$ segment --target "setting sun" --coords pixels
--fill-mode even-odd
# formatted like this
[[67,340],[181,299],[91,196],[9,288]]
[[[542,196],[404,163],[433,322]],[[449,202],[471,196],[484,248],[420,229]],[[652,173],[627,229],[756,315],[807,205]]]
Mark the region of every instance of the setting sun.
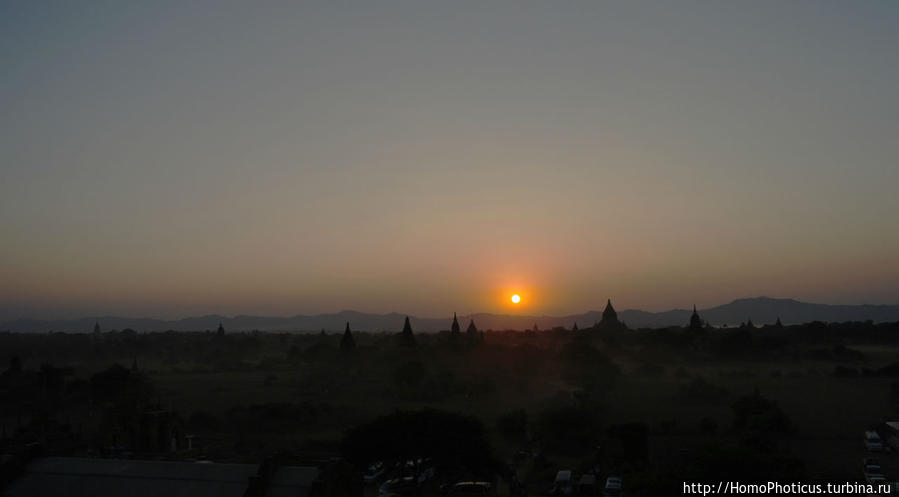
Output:
[[517,304],[521,301],[521,297],[517,294],[513,294],[510,299],[513,303]]

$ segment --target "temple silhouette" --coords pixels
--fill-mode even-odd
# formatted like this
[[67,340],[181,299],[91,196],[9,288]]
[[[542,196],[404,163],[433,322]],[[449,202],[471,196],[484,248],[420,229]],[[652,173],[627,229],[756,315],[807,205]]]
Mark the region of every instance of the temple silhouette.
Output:
[[341,350],[345,352],[349,352],[355,349],[355,341],[351,332],[349,322],[347,322],[345,330],[342,338],[341,339],[340,346]]
[[705,327],[705,322],[701,319],[697,311],[695,303],[693,307],[693,312],[691,316],[689,325],[689,329],[694,330],[699,330]]
[[413,347],[416,345],[416,341],[414,337],[409,317],[406,315],[403,329],[399,336],[399,342],[401,346]]
[[473,319],[471,319],[466,332],[468,336],[472,337],[476,337],[478,334],[478,330],[473,321]]
[[611,299],[607,299],[607,304],[604,310],[603,309],[601,320],[594,326],[596,329],[605,330],[621,329],[625,328],[624,323],[618,320],[618,315],[611,303]]

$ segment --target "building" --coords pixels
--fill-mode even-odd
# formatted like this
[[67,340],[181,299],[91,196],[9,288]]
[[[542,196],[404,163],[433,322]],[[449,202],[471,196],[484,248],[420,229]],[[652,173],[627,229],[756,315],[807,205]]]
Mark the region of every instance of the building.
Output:
[[401,346],[414,347],[416,343],[411,326],[410,320],[408,316],[406,316],[403,329],[399,336],[399,343]]
[[452,336],[457,337],[460,335],[460,326],[457,319],[456,313],[454,312],[453,322],[452,323],[451,328],[451,332]]
[[597,323],[596,328],[603,329],[618,329],[623,327],[623,325],[618,319],[618,315],[611,303],[611,299],[607,299],[607,304],[602,314],[601,321]]
[[696,306],[694,304],[693,312],[691,316],[690,321],[689,328],[692,330],[699,330],[703,328],[705,324],[698,314]]

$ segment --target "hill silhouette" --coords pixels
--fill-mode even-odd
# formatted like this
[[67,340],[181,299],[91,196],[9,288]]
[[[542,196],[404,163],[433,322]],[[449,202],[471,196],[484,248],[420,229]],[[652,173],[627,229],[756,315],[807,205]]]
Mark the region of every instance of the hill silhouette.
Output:
[[[20,332],[91,332],[98,321],[103,331],[130,329],[138,331],[215,331],[221,322],[228,332],[260,330],[267,331],[317,332],[324,330],[334,333],[342,333],[348,321],[354,330],[375,332],[382,331],[395,332],[402,328],[405,313],[373,314],[347,310],[335,313],[281,317],[240,315],[233,317],[210,315],[173,320],[108,316],[61,320],[21,319],[0,323],[0,330]],[[785,325],[815,321],[834,322],[857,321],[891,322],[899,320],[899,305],[835,305],[808,303],[795,300],[758,297],[738,299],[724,305],[698,310],[702,317],[714,326],[737,325],[750,319],[757,325],[772,324],[779,318]],[[602,311],[592,310],[585,313],[563,316],[543,316],[482,313],[457,316],[462,321],[474,320],[480,329],[513,329],[520,330],[531,329],[535,323],[541,330],[561,326],[569,329],[576,322],[581,329],[593,326],[602,319]],[[675,309],[661,312],[651,312],[639,310],[625,310],[618,312],[618,318],[632,328],[652,328],[687,325],[692,309]],[[449,329],[453,317],[435,318],[410,316],[412,327],[418,332],[434,332]]]

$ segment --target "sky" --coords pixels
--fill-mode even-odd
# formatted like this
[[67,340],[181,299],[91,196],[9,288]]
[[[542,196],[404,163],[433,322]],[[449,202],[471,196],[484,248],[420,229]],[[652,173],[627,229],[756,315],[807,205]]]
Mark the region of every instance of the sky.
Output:
[[[174,318],[208,313],[286,315],[353,310],[443,317],[451,313],[498,312],[558,315],[602,308],[608,297],[621,309],[660,310],[718,305],[736,298],[764,295],[825,303],[899,304],[899,2],[853,2],[427,2],[192,2],[164,1],[0,2],[0,318],[117,315]],[[521,305],[509,304],[511,293],[522,295]]]

